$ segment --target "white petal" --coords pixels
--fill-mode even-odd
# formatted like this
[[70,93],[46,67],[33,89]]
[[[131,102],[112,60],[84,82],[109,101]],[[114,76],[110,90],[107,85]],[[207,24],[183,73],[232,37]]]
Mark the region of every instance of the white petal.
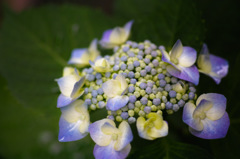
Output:
[[190,47],[183,47],[183,51],[181,55],[179,56],[178,61],[180,66],[186,67],[190,67],[196,62],[197,54],[196,50]]
[[118,139],[114,146],[114,148],[116,151],[120,151],[121,150],[125,147],[133,140],[133,136],[130,126],[126,121],[122,121],[120,125],[119,124],[119,129],[121,133],[119,134]]
[[94,142],[100,146],[106,146],[110,144],[112,140],[112,136],[107,133],[106,135],[102,130],[103,125],[105,124],[106,127],[106,123],[108,123],[114,127],[116,127],[115,123],[112,120],[108,119],[103,119],[98,121],[97,121],[91,124],[90,124],[89,128],[89,132],[91,137],[94,141]]
[[70,97],[74,87],[75,83],[80,80],[80,77],[75,75],[67,75],[69,76],[65,76],[56,80],[60,88],[61,93],[66,96],[69,97]]
[[121,84],[121,88],[122,92],[125,91],[128,86],[128,85],[124,76],[120,74],[118,76],[117,74],[116,80],[120,82]]
[[170,56],[171,61],[173,59],[178,59],[181,55],[183,51],[183,46],[180,40],[177,40],[177,41],[174,45],[172,49],[169,54]]
[[106,81],[104,84],[103,82],[102,88],[105,94],[110,98],[120,95],[121,95],[122,91],[121,87],[121,83],[119,81],[115,80],[110,80]]

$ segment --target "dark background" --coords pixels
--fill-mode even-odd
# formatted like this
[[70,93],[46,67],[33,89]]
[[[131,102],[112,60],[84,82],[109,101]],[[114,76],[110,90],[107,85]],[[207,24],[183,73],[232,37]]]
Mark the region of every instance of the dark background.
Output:
[[[192,42],[179,31],[179,37],[174,37],[175,40],[182,37],[186,39],[187,43],[192,44],[199,51],[203,42],[208,44],[210,52],[218,56],[221,56],[229,61],[229,75],[223,79],[220,85],[216,85],[211,79],[205,76],[201,76],[200,80],[201,82],[198,88],[198,93],[214,92],[224,94],[228,100],[227,108],[231,121],[231,125],[227,136],[223,139],[208,141],[209,140],[198,139],[190,135],[187,131],[187,125],[181,124],[170,126],[170,129],[178,131],[177,135],[173,133],[169,135],[166,139],[150,142],[141,140],[135,133],[135,138],[132,144],[133,147],[129,158],[160,158],[164,157],[169,158],[240,158],[239,146],[240,140],[240,108],[239,96],[240,86],[240,46],[239,42],[240,34],[240,6],[237,0],[196,0],[192,2],[195,8],[199,13],[200,19],[197,19],[202,27],[200,40],[196,39]],[[1,76],[0,80],[1,86],[0,98],[2,102],[0,105],[1,110],[0,117],[0,158],[92,158],[92,148],[93,144],[90,139],[84,139],[83,141],[63,144],[58,143],[57,138],[57,125],[54,119],[52,124],[47,123],[50,122],[42,112],[33,108],[25,107],[24,102],[15,97],[15,93],[10,92],[12,91],[11,83],[2,68],[1,72]],[[4,23],[6,13],[11,10],[17,14],[21,14],[30,9],[34,10],[50,4],[58,5],[71,4],[88,7],[103,11],[109,17],[115,16],[116,4],[114,0],[91,0],[87,1],[81,0],[34,0],[30,2],[24,1],[22,3],[12,0],[6,0],[1,2],[1,19],[0,24]],[[126,19],[126,15],[117,13],[117,17],[120,19],[121,23]],[[171,147],[169,151],[162,155],[159,151],[163,150],[167,146]],[[146,21],[140,19],[136,20],[136,24],[141,25]],[[202,156],[194,156],[197,151],[203,151]],[[152,36],[153,41],[161,42],[158,37]],[[169,117],[169,121],[176,124],[176,119]],[[133,28],[133,33],[138,33],[136,25]],[[146,8],[142,6],[142,10],[148,9],[146,1]],[[183,13],[190,8],[183,8]],[[157,14],[156,17],[152,16],[154,20],[158,20]],[[187,153],[186,149],[194,149]],[[179,111],[175,116],[181,116]],[[195,145],[193,146],[185,145],[180,143]],[[173,42],[165,44],[171,46]],[[138,145],[147,145],[145,148]],[[135,38],[140,39],[136,34]],[[159,142],[165,143],[162,146]],[[142,19],[147,18],[148,14]],[[36,131],[42,131],[37,134]],[[177,145],[175,139],[179,142]]]

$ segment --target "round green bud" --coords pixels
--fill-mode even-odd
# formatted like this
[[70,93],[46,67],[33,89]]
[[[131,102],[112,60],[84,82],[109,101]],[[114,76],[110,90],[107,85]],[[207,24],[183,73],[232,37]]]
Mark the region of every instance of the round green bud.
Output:
[[146,78],[148,80],[152,80],[153,76],[151,75],[146,75],[145,79]]
[[146,98],[149,98],[149,95],[147,94],[143,96]]
[[133,93],[127,93],[128,97],[129,96],[133,95]]
[[176,98],[178,100],[180,100],[182,97],[183,96],[179,93],[177,93]]
[[140,97],[140,93],[135,91],[134,94],[136,97],[136,98]]
[[186,101],[187,99],[188,101],[188,94],[184,94],[182,97],[182,99]]
[[103,100],[103,96],[101,95],[97,95],[97,99],[98,101],[102,101]]
[[135,106],[134,111],[135,113],[139,113],[140,109],[136,107]]
[[95,82],[90,82],[90,86],[93,87],[95,86]]
[[116,116],[116,120],[117,122],[121,122],[122,121],[122,117],[120,116]]
[[154,99],[156,97],[153,93],[149,95],[150,100],[151,99]]
[[[156,60],[161,61],[161,58],[159,56],[155,58]],[[160,51],[159,53],[157,49],[158,55],[160,55]]]
[[152,106],[152,101],[148,100],[147,106]]
[[135,70],[137,72],[139,72],[143,69],[141,67],[137,67]]
[[177,100],[175,98],[171,98],[170,101],[171,103],[176,104],[177,102]]
[[171,109],[167,110],[167,112],[169,115],[174,113],[173,110],[169,110]]
[[147,58],[151,60],[152,58],[152,56],[150,55],[146,55],[145,58]]
[[140,62],[140,67],[144,69],[146,66],[146,64],[142,62],[141,64]]
[[158,68],[157,71],[158,73],[162,73],[163,69],[162,71],[162,68]]
[[130,79],[126,78],[125,78],[127,83],[129,84],[130,83]]
[[151,105],[151,110],[153,111],[157,111],[157,106],[153,105]]
[[154,68],[154,65],[151,63],[149,63],[148,66],[151,66],[149,67]]
[[135,103],[135,107],[136,107],[140,108],[142,105],[140,101],[136,101]]
[[140,110],[138,114],[140,114],[138,115],[144,117],[145,116],[145,112],[142,110]]
[[96,110],[96,105],[92,104],[90,106],[91,111],[92,110]]
[[137,87],[135,87],[135,92],[140,92],[141,91],[140,87],[135,86]]
[[159,111],[158,109],[157,114],[162,115],[162,111],[160,109]]
[[121,111],[120,109],[115,112],[119,115],[121,115],[122,111],[122,109]]
[[132,57],[133,62],[136,61],[138,61],[138,58],[136,57]]
[[169,95],[168,94],[168,92],[166,91],[162,91],[162,95],[165,96]]
[[117,73],[119,74],[123,73],[123,70],[121,70]]
[[144,110],[145,106],[142,105],[140,108],[140,110]]
[[108,98],[106,94],[103,94],[103,96],[106,100]]
[[[153,75],[153,80],[154,82],[158,81],[158,77],[157,76],[156,74],[154,77]],[[158,82],[155,84],[160,83]],[[159,87],[159,84],[158,85]]]
[[107,78],[106,77],[102,77],[102,81],[105,82],[107,81]]
[[100,87],[97,85],[96,84],[93,88],[95,89],[93,90],[98,90]]
[[89,92],[86,96],[87,99],[91,99],[92,98],[92,94],[90,93]]
[[171,78],[169,77],[165,77],[165,81],[168,83],[172,82],[171,81]]
[[160,105],[162,110],[165,109],[165,103],[161,103],[161,105]]
[[140,95],[143,96],[146,94],[145,90],[140,90]]
[[167,70],[163,70],[162,73],[165,74],[167,73]]
[[128,114],[130,117],[134,116],[134,110],[128,110]]
[[112,115],[112,111],[109,110],[107,111],[108,115]]
[[140,73],[138,72],[135,73],[135,78],[139,78],[140,77]]

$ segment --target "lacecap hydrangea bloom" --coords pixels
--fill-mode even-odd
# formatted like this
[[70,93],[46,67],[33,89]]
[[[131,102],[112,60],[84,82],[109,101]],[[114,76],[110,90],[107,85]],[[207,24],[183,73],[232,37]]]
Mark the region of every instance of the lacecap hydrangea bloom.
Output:
[[[218,85],[222,78],[228,74],[228,61],[209,53],[205,43],[198,57],[196,50],[190,46],[186,46],[179,40],[174,44],[171,50],[167,51],[164,46],[158,46],[152,43],[148,40],[139,43],[128,40],[133,22],[132,20],[122,27],[118,27],[105,31],[102,38],[99,43],[103,49],[112,49],[114,54],[104,56],[97,50],[97,39],[93,40],[89,48],[81,49],[74,49],[69,62],[70,66],[65,67],[63,73],[63,77],[56,79],[61,92],[57,102],[57,107],[61,109],[62,114],[60,118],[59,127],[59,142],[66,142],[78,140],[89,134],[92,139],[96,144],[94,148],[93,153],[96,159],[122,159],[127,157],[131,150],[131,143],[133,136],[130,125],[136,126],[139,136],[144,139],[151,140],[167,136],[169,131],[168,122],[164,119],[166,115],[173,114],[183,107],[183,122],[189,126],[190,133],[197,137],[205,139],[214,139],[226,137],[230,122],[226,109],[227,101],[224,95],[213,93],[208,93],[198,96],[196,93],[196,87],[199,83],[199,72],[203,73],[213,78]],[[91,112],[100,110],[99,109],[105,110],[108,114],[105,118],[95,121],[91,121]],[[197,60],[197,66],[194,64]]]

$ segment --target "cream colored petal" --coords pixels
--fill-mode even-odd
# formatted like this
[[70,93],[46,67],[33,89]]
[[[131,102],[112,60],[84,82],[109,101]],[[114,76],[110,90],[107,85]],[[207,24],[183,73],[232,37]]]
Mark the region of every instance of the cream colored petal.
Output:
[[128,85],[124,76],[120,74],[118,76],[117,74],[116,80],[120,82],[121,84],[121,88],[122,92],[125,91],[128,86]]
[[120,95],[121,95],[122,91],[121,87],[121,83],[119,81],[115,80],[110,80],[106,81],[104,84],[103,82],[102,88],[105,94],[110,98]]
[[177,41],[174,45],[172,49],[169,54],[171,60],[176,59],[178,59],[181,55],[183,51],[183,46],[180,40],[177,40]]

